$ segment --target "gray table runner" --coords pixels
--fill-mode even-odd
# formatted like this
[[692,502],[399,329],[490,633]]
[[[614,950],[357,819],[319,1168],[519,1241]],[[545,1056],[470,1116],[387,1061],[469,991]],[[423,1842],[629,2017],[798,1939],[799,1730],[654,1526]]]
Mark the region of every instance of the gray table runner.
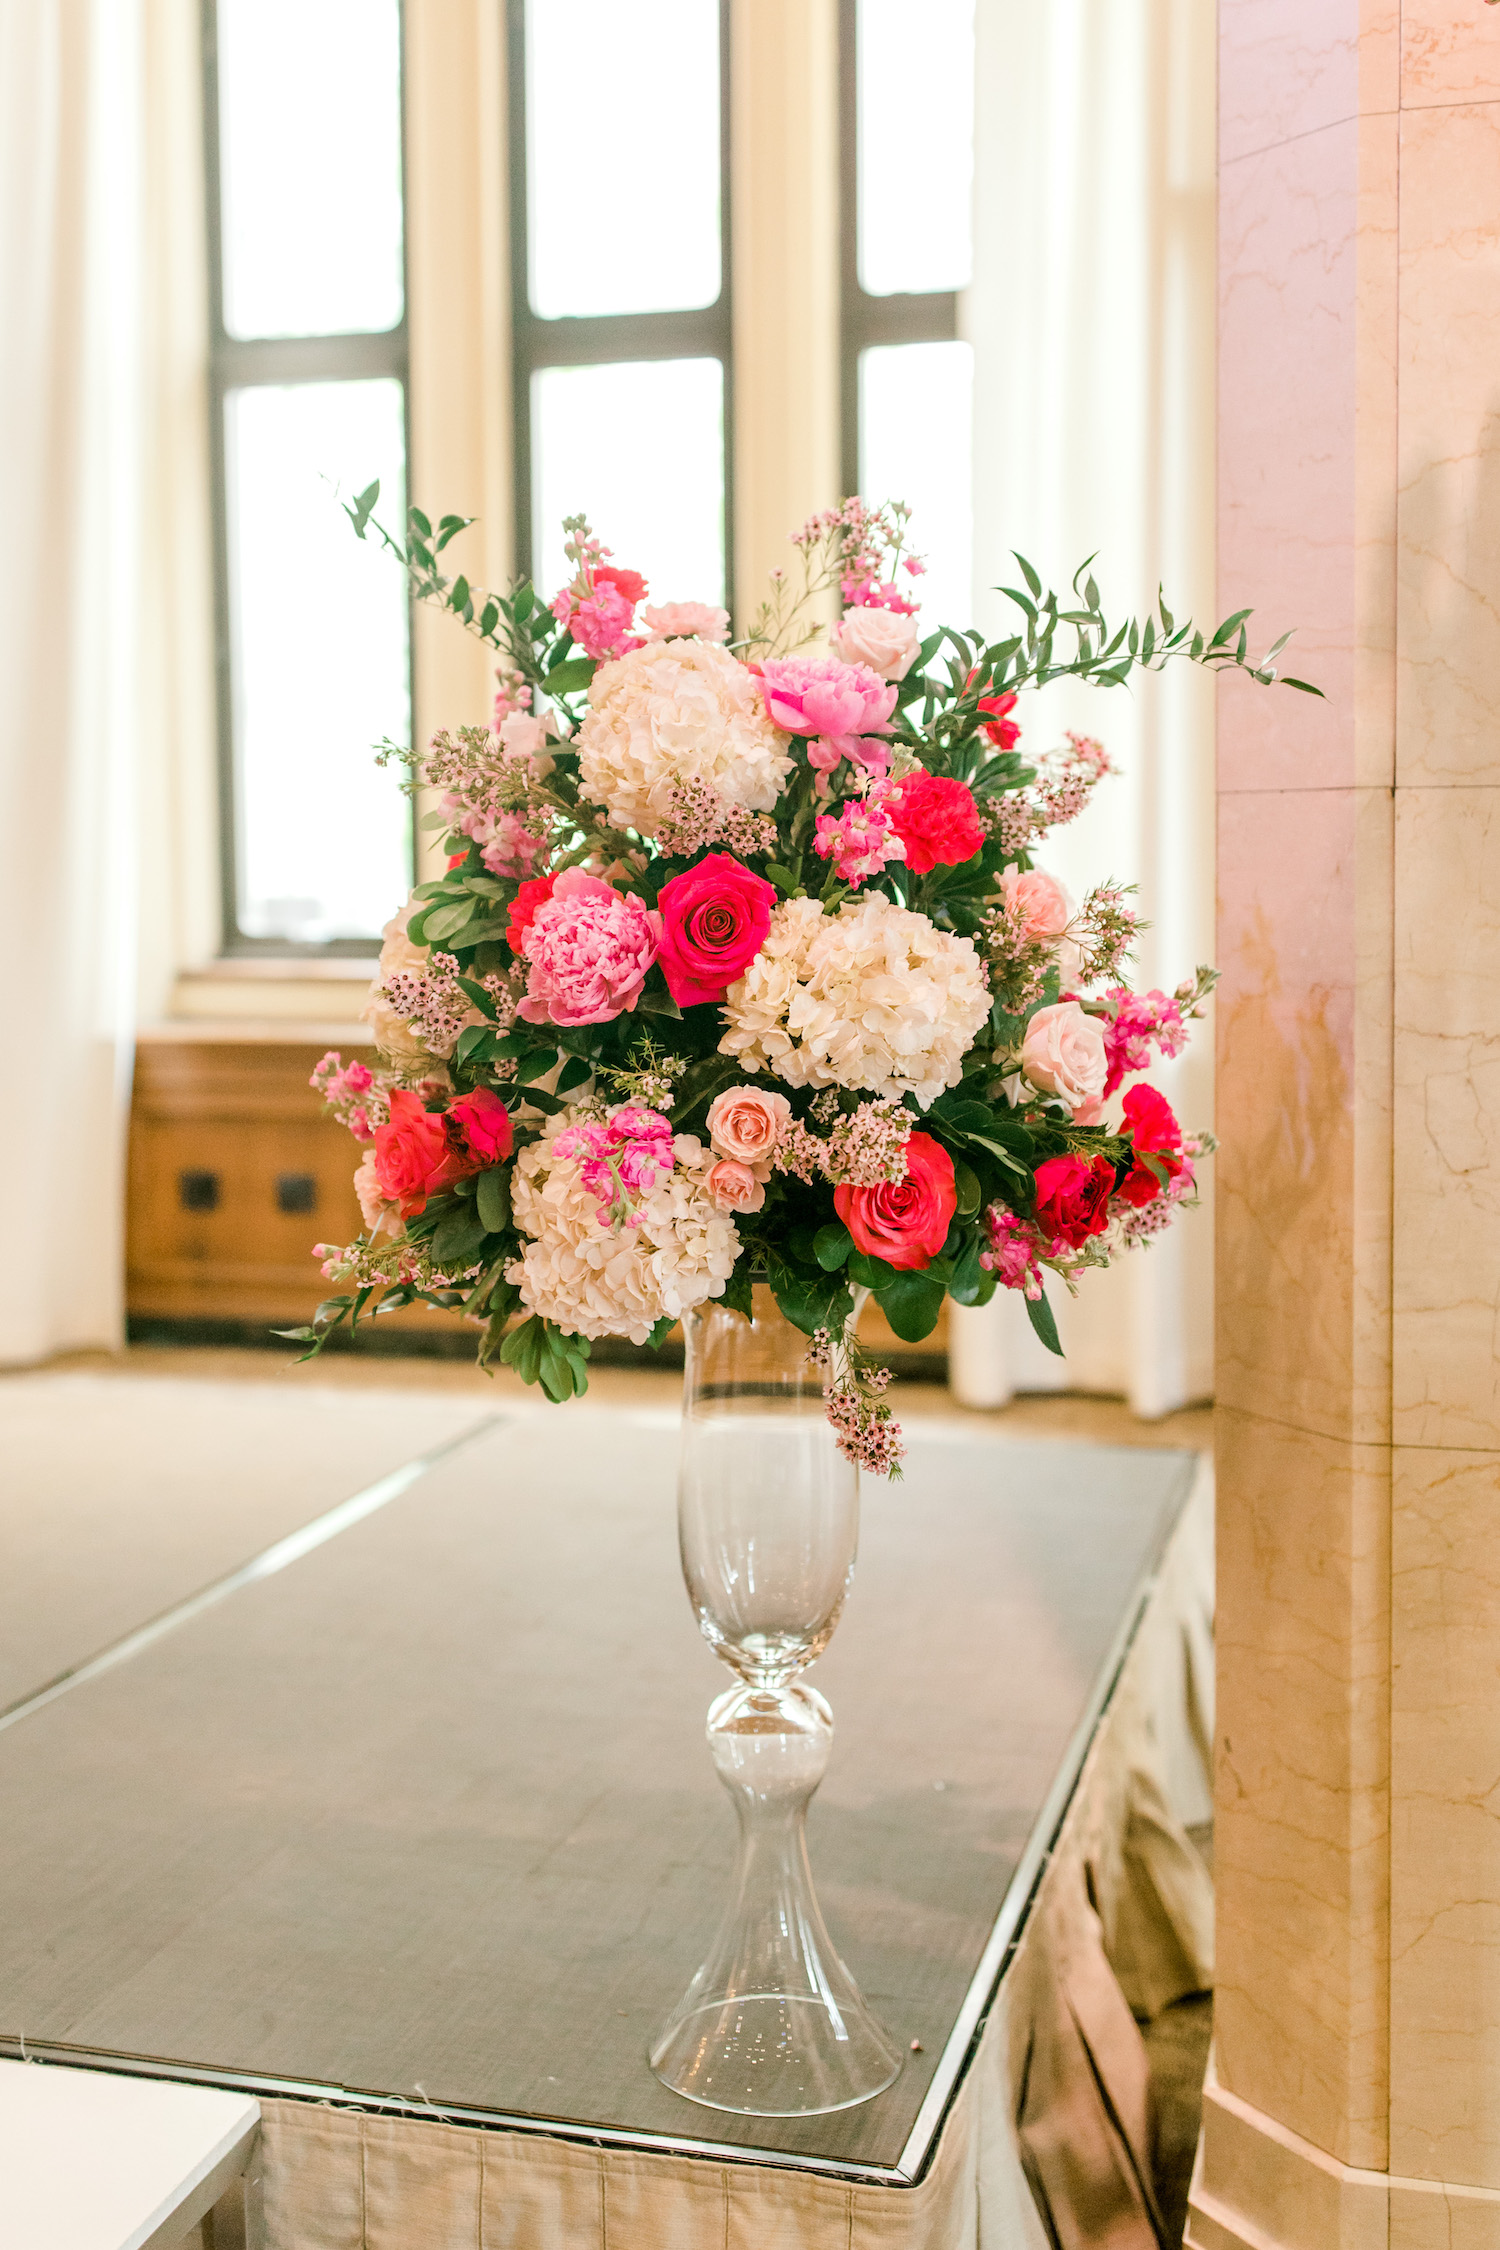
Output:
[[167,2062],[234,2082],[277,2080],[483,2112],[884,2168],[900,2156],[1038,1813],[1190,1479],[1191,1456],[1058,1445],[1026,1446],[916,1429],[904,1485],[866,1484],[861,1554],[850,1607],[814,1678],[836,1712],[834,1763],[809,1820],[814,1869],[835,1941],[909,2058],[895,2087],[862,2109],[800,2122],[738,2119],[687,2104],[655,2084],[643,2059],[648,2036],[698,1964],[723,1905],[734,1827],[701,1738],[704,1709],[729,1678],[697,1637],[677,1570],[673,1489],[675,1429],[665,1418],[582,1409],[502,1423],[442,1460],[391,1504],[0,1734],[0,2041]]

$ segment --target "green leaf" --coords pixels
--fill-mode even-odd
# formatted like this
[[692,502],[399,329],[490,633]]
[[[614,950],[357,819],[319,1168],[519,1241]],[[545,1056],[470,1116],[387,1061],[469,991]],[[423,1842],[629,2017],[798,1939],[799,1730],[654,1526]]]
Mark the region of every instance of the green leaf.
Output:
[[1017,551],[1012,551],[1033,596],[1040,597],[1042,590],[1042,582],[1034,568],[1026,558]]
[[1320,698],[1324,698],[1324,691],[1320,688],[1299,678],[1286,676],[1281,681],[1282,685]]
[[1246,608],[1232,614],[1220,624],[1208,645],[1211,651],[1225,648],[1252,613],[1251,608]]
[[1044,1294],[1038,1298],[1026,1297],[1024,1301],[1030,1322],[1038,1338],[1045,1348],[1057,1356],[1064,1356],[1051,1307]]
[[565,658],[545,675],[542,684],[545,692],[553,696],[570,694],[586,688],[592,680],[596,667],[593,659],[585,657]]
[[466,895],[456,902],[435,905],[422,915],[425,944],[438,945],[453,937],[474,919],[477,901]]
[[801,888],[792,872],[779,862],[767,862],[766,873],[769,880],[785,895],[790,897],[799,893]]
[[853,1248],[852,1238],[845,1224],[835,1221],[820,1227],[813,1238],[813,1251],[819,1265],[826,1271],[836,1271],[846,1263]]
[[299,1327],[284,1329],[274,1329],[270,1331],[273,1335],[290,1340],[303,1341],[313,1341],[318,1340],[320,1332],[315,1326],[304,1325]]
[[742,1257],[733,1268],[719,1302],[727,1309],[741,1314],[748,1319],[753,1315],[752,1281],[748,1259]]
[[778,1305],[787,1319],[809,1336],[822,1326],[834,1334],[839,1333],[852,1312],[853,1301],[848,1288],[841,1277],[812,1276],[778,1259],[773,1266],[769,1280]]
[[949,1293],[959,1304],[970,1305],[978,1301],[986,1282],[992,1277],[980,1262],[984,1244],[981,1237],[973,1235],[964,1243],[948,1285]]
[[430,1254],[438,1265],[446,1267],[460,1266],[470,1263],[483,1247],[486,1230],[476,1211],[466,1205],[444,1218],[432,1236],[429,1245]]
[[[493,1022],[496,1018],[496,1009],[493,995],[479,982],[460,974],[454,979],[474,1005]],[[468,1030],[477,1030],[482,1027],[470,1026]]]
[[894,1269],[889,1268],[885,1263],[857,1250],[852,1250],[847,1261],[847,1276],[855,1286],[873,1289],[878,1289],[890,1276]]
[[667,1017],[682,1021],[683,1011],[667,990],[653,991],[648,989],[642,992],[637,1005],[642,1014]]
[[961,1218],[972,1218],[978,1213],[982,1199],[982,1190],[978,1178],[967,1165],[957,1161],[954,1168],[957,1199],[957,1216]]
[[487,1234],[499,1234],[506,1230],[511,1221],[511,1198],[509,1172],[503,1164],[484,1169],[478,1176],[475,1199],[478,1216]]
[[918,1343],[932,1332],[940,1313],[945,1292],[942,1284],[924,1271],[901,1271],[876,1291],[877,1302],[895,1334],[905,1342]]
[[593,1075],[593,1065],[580,1056],[572,1056],[565,1063],[557,1081],[558,1093],[566,1093],[580,1086]]
[[676,1324],[672,1316],[664,1316],[655,1322],[646,1340],[651,1349],[658,1350]]
[[557,1064],[557,1049],[531,1053],[519,1063],[516,1075],[519,1083],[528,1085],[546,1075]]

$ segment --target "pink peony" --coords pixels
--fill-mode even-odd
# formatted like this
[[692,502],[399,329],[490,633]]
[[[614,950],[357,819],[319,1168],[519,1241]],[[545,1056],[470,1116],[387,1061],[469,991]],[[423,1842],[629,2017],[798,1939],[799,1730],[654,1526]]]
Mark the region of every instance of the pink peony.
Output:
[[792,1120],[791,1104],[783,1094],[743,1084],[720,1092],[709,1105],[706,1124],[714,1154],[749,1169],[758,1181],[769,1177],[772,1154]]
[[752,1169],[736,1161],[726,1159],[715,1163],[706,1175],[705,1185],[719,1209],[740,1212],[752,1212],[761,1209],[765,1201],[765,1187]]
[[517,1008],[524,1020],[571,1026],[607,1021],[635,1007],[658,947],[661,921],[638,897],[618,892],[607,883],[574,867],[558,876],[551,893],[534,914],[522,937],[521,949],[529,965],[527,993]]
[[1107,1065],[1106,1039],[1102,1026],[1075,1001],[1063,1001],[1037,1010],[1028,1023],[1022,1049],[1022,1069],[1033,1085],[1064,1102],[1080,1125],[1096,1123],[1102,1109]]
[[722,643],[728,639],[730,620],[726,609],[697,602],[681,602],[647,607],[642,611],[642,621],[648,629],[646,637],[649,641],[695,637],[709,642]]
[[767,710],[774,723],[787,732],[809,738],[824,737],[844,754],[844,746],[860,736],[884,730],[894,709],[898,690],[863,663],[845,663],[836,657],[768,659],[759,667]]
[[671,995],[680,1007],[721,1000],[731,983],[738,979],[757,955],[767,935],[777,894],[770,883],[750,871],[729,853],[712,853],[662,886],[658,899],[660,921],[659,958]]

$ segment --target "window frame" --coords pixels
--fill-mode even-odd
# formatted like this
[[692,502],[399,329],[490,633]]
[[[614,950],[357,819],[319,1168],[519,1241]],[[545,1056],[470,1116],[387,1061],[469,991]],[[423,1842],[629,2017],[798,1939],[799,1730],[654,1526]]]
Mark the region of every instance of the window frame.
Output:
[[[213,608],[222,958],[299,959],[374,958],[381,948],[379,936],[307,941],[249,935],[240,926],[237,760],[235,743],[225,409],[230,392],[259,386],[376,377],[395,378],[401,385],[408,500],[410,481],[412,422],[410,370],[410,128],[408,112],[408,35],[405,0],[397,0],[400,43],[402,238],[402,318],[390,331],[268,339],[241,339],[228,336],[224,323],[217,0],[200,0],[207,273],[209,461],[214,590]],[[416,650],[411,603],[408,607],[408,697],[416,713]],[[408,848],[410,881],[416,881],[417,843],[414,822]]]
[[681,359],[718,359],[722,368],[725,605],[734,615],[735,483],[731,188],[731,0],[719,0],[720,162],[720,292],[714,303],[704,307],[657,312],[545,318],[534,313],[529,294],[529,188],[527,139],[526,0],[507,0],[506,49],[514,519],[515,568],[525,578],[534,568],[531,378],[546,368]]
[[841,482],[847,495],[861,492],[860,359],[865,350],[874,346],[961,341],[958,289],[873,296],[864,289],[859,275],[859,207],[858,0],[839,0],[839,27],[840,349]]

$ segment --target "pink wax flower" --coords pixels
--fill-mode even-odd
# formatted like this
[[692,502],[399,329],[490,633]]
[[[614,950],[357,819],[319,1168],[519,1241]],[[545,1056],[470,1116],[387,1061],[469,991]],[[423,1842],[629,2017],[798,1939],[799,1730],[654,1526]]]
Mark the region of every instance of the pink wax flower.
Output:
[[820,858],[833,858],[838,877],[856,888],[881,870],[889,861],[903,859],[906,850],[879,798],[873,794],[868,800],[847,800],[838,819],[819,814],[815,824],[815,849]]
[[897,684],[884,681],[864,663],[848,664],[835,657],[767,658],[760,668],[767,710],[774,723],[787,732],[809,738],[824,737],[845,755],[845,746],[855,738],[884,730],[897,703]]
[[603,1119],[594,1119],[559,1133],[552,1144],[556,1157],[576,1161],[583,1185],[600,1205],[599,1222],[603,1227],[639,1224],[638,1204],[674,1167],[672,1128],[667,1117],[640,1104],[624,1104],[611,1109]]
[[634,897],[574,867],[558,876],[550,895],[531,918],[520,947],[529,965],[528,986],[517,1012],[527,1021],[573,1026],[610,1020],[635,1006],[657,951],[662,918]]

